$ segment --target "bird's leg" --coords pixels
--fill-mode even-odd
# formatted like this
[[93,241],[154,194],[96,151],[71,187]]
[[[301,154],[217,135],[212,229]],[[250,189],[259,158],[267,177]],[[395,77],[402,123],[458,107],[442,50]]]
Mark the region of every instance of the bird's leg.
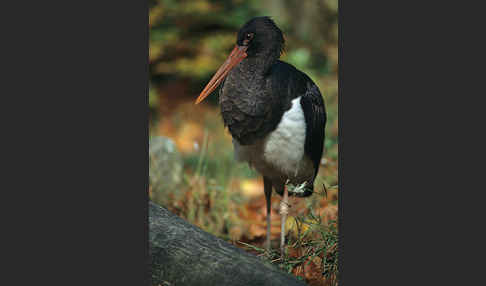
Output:
[[271,243],[271,204],[272,186],[271,181],[267,178],[263,177],[264,183],[264,189],[266,201],[266,205],[267,213],[266,212],[267,228],[266,237],[265,248],[269,251],[270,251]]
[[288,190],[286,185],[285,184],[284,189],[283,199],[280,204],[281,224],[281,237],[280,246],[281,254],[283,257],[284,253],[285,235],[285,225],[288,213],[289,206],[288,201]]

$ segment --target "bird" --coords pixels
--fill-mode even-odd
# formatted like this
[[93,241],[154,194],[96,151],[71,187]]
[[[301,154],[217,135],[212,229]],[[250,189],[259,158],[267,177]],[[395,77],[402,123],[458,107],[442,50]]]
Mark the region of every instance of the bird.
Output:
[[[196,100],[195,104],[199,104],[220,85],[219,102],[222,118],[231,135],[236,160],[245,162],[263,176],[263,186],[266,203],[266,218],[267,224],[265,248],[271,250],[270,232],[271,220],[271,199],[273,188],[282,198],[280,205],[281,222],[280,251],[283,256],[285,243],[285,225],[289,207],[288,196],[307,197],[313,194],[315,181],[323,153],[325,136],[326,112],[324,101],[318,86],[312,81],[310,77],[290,64],[280,60],[286,42],[282,32],[269,16],[253,18],[243,25],[237,33],[235,46],[230,54],[205,87]],[[300,191],[289,192],[287,184],[301,185]]]

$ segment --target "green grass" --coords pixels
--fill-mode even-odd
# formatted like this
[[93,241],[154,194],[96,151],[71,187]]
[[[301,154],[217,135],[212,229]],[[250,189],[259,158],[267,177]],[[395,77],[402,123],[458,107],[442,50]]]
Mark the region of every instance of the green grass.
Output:
[[279,250],[273,249],[269,251],[265,249],[243,242],[238,242],[249,250],[256,253],[264,259],[276,265],[280,268],[289,273],[306,275],[304,274],[306,267],[313,263],[315,267],[319,269],[319,272],[326,281],[326,285],[337,285],[338,267],[338,234],[336,221],[331,221],[325,225],[320,217],[313,214],[312,209],[309,214],[296,217],[297,227],[297,233],[288,233],[287,240],[284,254],[282,256]]
[[[201,125],[204,135],[198,151],[182,154],[184,165],[184,176],[182,186],[175,190],[170,190],[164,205],[170,210],[195,225],[210,233],[228,241],[240,241],[229,233],[232,228],[240,228],[243,234],[248,231],[249,223],[238,215],[250,201],[233,186],[235,181],[248,179],[261,178],[257,172],[249,168],[247,164],[235,162],[231,141],[224,134],[225,130],[219,116],[207,114],[201,117]],[[325,196],[338,185],[338,140],[337,81],[332,78],[321,78],[317,82],[325,99],[327,114],[325,149],[324,156],[325,164],[321,166],[319,174],[315,182],[315,195],[305,199],[304,212],[295,218],[297,229],[287,235],[287,252],[281,258],[279,251],[267,252],[257,245],[246,243],[247,249],[260,255],[288,272],[301,276],[312,265],[312,270],[326,280],[326,285],[337,285],[338,237],[336,222],[326,222],[314,212],[319,206]],[[187,115],[175,113],[174,118],[176,127],[185,123]],[[327,199],[329,205],[337,205],[337,199]],[[151,126],[152,134],[157,134],[155,126]],[[325,190],[322,185],[327,186],[327,194]],[[246,245],[241,242],[240,247]]]

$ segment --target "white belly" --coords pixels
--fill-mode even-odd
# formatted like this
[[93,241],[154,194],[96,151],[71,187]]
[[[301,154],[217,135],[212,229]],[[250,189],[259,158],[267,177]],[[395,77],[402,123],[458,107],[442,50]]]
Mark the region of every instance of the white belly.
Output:
[[304,148],[306,133],[306,125],[303,111],[300,102],[300,96],[292,101],[292,107],[284,113],[281,121],[273,132],[268,135],[264,141],[263,154],[265,160],[289,176],[293,175],[296,176],[304,156]]
[[300,102],[300,96],[292,101],[292,107],[284,113],[282,119],[275,130],[268,135],[260,142],[254,145],[246,146],[242,146],[234,141],[235,152],[237,159],[246,161],[264,176],[275,177],[286,177],[290,179],[299,177],[307,179],[313,176],[313,167],[312,163],[308,157],[304,155],[304,148],[306,133],[306,126],[304,114]]

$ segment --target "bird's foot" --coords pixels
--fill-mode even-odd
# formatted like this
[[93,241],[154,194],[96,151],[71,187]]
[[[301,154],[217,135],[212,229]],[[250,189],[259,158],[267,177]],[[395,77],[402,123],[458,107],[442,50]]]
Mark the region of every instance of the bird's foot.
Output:
[[279,211],[280,215],[286,215],[284,216],[288,215],[289,211],[289,210],[291,206],[287,201],[286,203],[283,199],[280,203],[280,209]]

